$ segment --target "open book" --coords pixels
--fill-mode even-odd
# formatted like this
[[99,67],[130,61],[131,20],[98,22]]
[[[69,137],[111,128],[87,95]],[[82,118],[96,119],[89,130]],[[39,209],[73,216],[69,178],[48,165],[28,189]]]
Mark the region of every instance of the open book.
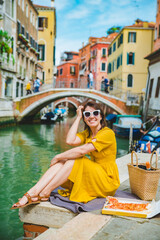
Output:
[[102,210],[102,214],[116,215],[133,217],[144,218],[151,218],[160,213],[160,200],[157,202],[154,201],[156,200],[152,200],[152,202],[148,202],[140,200],[131,199],[123,198],[117,198],[108,196],[107,198],[106,196],[106,201],[104,205]]

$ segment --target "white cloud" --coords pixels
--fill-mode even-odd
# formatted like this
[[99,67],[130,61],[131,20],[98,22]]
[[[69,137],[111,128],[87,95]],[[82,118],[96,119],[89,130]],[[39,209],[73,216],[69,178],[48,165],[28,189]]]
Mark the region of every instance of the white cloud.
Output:
[[69,5],[69,1],[67,0],[56,0],[55,3],[55,8],[58,10],[62,10],[68,6]]
[[96,5],[98,5],[102,3],[102,0],[85,0],[85,4]]
[[87,17],[87,16],[89,13],[89,11],[87,7],[85,6],[80,5],[75,9],[71,10],[67,15],[67,19],[81,19]]

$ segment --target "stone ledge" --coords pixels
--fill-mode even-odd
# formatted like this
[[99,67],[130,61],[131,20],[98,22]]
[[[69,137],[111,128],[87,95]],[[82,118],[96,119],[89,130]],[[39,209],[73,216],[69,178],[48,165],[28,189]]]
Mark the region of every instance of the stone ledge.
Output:
[[102,215],[97,215],[90,213],[81,213],[73,219],[71,220],[67,223],[61,228],[56,230],[51,228],[36,238],[34,239],[39,240],[61,240],[59,239],[68,240],[88,240],[92,238],[111,218],[110,216]]
[[27,223],[44,226],[55,228],[60,228],[66,223],[78,214],[76,214],[64,208],[61,208],[51,204],[52,203],[46,202],[40,202],[42,203],[36,205],[31,205],[27,207],[23,208],[20,208],[19,213],[19,217],[22,222]]

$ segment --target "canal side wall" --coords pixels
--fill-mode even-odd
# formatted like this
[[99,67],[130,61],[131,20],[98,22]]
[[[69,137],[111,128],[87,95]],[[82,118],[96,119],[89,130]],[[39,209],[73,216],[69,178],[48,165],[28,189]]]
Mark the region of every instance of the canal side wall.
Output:
[[[103,227],[110,223],[110,222],[114,220],[114,217],[101,215],[101,210],[97,211],[94,211],[90,213],[86,213],[76,214],[64,208],[61,208],[51,204],[50,202],[42,202],[35,206],[31,205],[27,207],[19,209],[19,214],[20,220],[25,224],[23,225],[24,231],[24,240],[30,239],[31,240],[35,238],[37,240],[50,240],[54,239],[57,240],[62,239],[66,240],[73,239],[79,239],[88,240],[93,238],[99,231],[103,231]],[[120,180],[121,184],[119,190],[130,191],[128,169],[127,164],[131,162],[131,154],[128,154],[116,160],[119,172]],[[143,163],[150,160],[150,154],[144,153],[137,153],[139,163]],[[160,196],[160,192],[158,191],[156,200],[158,200]],[[159,157],[158,165],[160,165],[160,155]],[[135,219],[134,221],[140,221]],[[154,158],[153,161],[154,164]]]
[[7,126],[12,124],[16,122],[15,120],[14,113],[14,105],[13,101],[6,100],[4,99],[0,99],[0,127]]

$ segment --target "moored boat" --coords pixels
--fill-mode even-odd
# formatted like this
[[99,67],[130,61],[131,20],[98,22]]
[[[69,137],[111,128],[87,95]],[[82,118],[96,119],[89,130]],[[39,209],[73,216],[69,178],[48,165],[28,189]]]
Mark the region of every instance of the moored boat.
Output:
[[160,120],[158,116],[156,119],[156,120],[149,129],[145,133],[140,139],[137,143],[135,149],[137,151],[147,152],[151,152],[155,150],[160,154]]
[[113,131],[115,132],[116,136],[124,138],[129,138],[131,125],[132,125],[133,135],[133,139],[137,139],[140,138],[140,130],[142,122],[141,117],[140,115],[117,115],[115,124],[114,122],[113,125]]
[[58,118],[58,116],[52,112],[50,112],[52,111],[48,112],[42,115],[41,120],[42,123],[54,123]]

